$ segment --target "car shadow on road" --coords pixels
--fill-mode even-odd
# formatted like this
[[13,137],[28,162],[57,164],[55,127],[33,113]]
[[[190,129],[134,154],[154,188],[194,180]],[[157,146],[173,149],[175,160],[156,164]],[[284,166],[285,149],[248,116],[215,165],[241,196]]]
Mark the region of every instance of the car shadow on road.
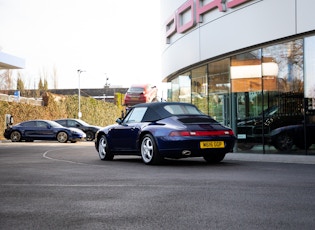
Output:
[[[213,167],[228,167],[237,165],[241,164],[238,162],[224,161],[217,163],[208,163],[201,158],[197,157],[199,158],[190,158],[174,159],[166,158],[160,163],[156,165],[150,165],[150,167],[166,166],[170,166],[174,167],[174,166],[178,167],[185,166],[192,166]],[[114,162],[116,161],[130,163],[144,164],[141,158],[142,157],[131,156],[133,157],[129,156],[125,157],[121,156],[119,157],[115,157],[113,161]]]

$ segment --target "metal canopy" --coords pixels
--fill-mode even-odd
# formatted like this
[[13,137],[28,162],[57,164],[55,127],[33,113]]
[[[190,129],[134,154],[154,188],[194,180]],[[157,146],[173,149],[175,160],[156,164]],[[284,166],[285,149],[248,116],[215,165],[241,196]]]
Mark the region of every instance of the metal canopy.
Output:
[[8,54],[1,52],[0,53],[0,69],[21,69],[25,68],[25,60],[21,58]]

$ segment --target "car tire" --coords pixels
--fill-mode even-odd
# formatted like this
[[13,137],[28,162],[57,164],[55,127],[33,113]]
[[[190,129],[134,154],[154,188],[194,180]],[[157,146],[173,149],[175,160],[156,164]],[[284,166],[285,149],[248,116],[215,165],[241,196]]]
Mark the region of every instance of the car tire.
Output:
[[218,163],[222,161],[225,157],[226,153],[210,153],[208,154],[203,156],[204,160],[208,163]]
[[274,146],[277,150],[281,152],[286,151],[290,151],[292,148],[294,143],[292,137],[290,136],[286,133],[282,133],[276,137],[276,140]]
[[14,131],[10,134],[10,138],[12,142],[20,142],[21,140],[21,133],[17,131]]
[[142,159],[145,164],[150,165],[159,164],[162,160],[163,159],[160,155],[155,141],[152,135],[148,134],[145,134],[141,141],[141,155]]
[[98,143],[98,152],[100,159],[106,161],[113,160],[114,156],[111,152],[109,148],[107,138],[106,139],[105,135],[102,135],[99,140]]
[[237,147],[241,150],[243,151],[247,150],[251,150],[255,145],[250,143],[238,143]]
[[311,141],[312,140],[307,140],[307,143],[305,144],[304,140],[298,140],[300,141],[296,141],[296,143],[295,143],[298,148],[304,150],[306,150],[310,148],[312,144]]
[[86,140],[89,141],[93,141],[94,139],[94,133],[91,131],[87,131],[86,134]]
[[57,136],[57,141],[61,143],[66,143],[68,140],[68,134],[66,132],[62,131],[58,133]]

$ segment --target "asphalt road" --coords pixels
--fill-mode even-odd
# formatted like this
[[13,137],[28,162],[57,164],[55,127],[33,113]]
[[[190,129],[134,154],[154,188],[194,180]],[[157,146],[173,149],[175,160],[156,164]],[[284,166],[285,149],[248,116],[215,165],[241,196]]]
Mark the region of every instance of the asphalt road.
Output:
[[148,229],[249,229],[315,229],[315,164],[270,162],[262,162],[243,158],[237,159],[237,154],[227,158],[221,164],[209,165],[201,158],[178,160],[167,160],[164,164],[157,166],[144,165],[139,156],[115,157],[114,161],[104,162],[99,159],[92,143],[63,144],[52,142],[37,142],[33,143],[0,143],[0,229]]

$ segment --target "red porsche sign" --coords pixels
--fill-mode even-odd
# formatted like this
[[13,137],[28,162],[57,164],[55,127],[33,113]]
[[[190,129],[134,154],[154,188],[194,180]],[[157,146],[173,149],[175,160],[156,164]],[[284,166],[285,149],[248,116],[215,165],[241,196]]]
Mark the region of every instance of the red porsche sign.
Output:
[[[207,13],[213,10],[217,9],[221,12],[226,12],[226,10],[230,8],[234,8],[252,0],[213,0],[205,4],[204,5],[205,0],[188,0],[176,10],[166,22],[166,38],[169,42],[170,37],[177,33],[184,33],[195,26],[197,22],[198,23],[202,23],[202,16]],[[184,23],[182,19],[184,14],[188,15],[188,19]]]

